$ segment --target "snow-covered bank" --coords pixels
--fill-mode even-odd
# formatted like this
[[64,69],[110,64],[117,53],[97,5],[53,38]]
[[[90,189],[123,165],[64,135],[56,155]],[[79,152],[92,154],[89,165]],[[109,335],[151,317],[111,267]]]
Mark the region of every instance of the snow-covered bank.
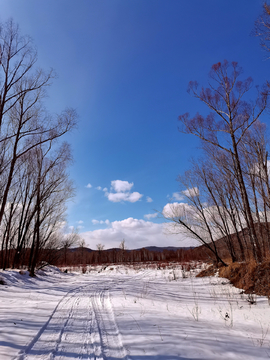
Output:
[[[0,274],[7,285],[0,285],[0,359],[104,359],[165,360],[190,359],[270,359],[270,331],[269,327],[270,309],[267,298],[263,297],[251,299],[229,284],[227,280],[219,278],[206,278],[182,277],[182,269],[135,269],[123,266],[110,266],[99,272],[100,268],[85,274],[64,274],[51,267],[39,274],[37,278],[29,278],[27,274],[21,275],[16,271],[7,271]],[[250,300],[256,300],[256,304],[251,304]]]

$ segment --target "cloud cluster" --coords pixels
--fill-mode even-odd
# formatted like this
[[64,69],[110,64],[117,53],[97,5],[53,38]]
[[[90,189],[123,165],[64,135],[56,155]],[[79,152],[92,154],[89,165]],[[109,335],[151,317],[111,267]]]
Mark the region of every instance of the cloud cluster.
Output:
[[200,195],[199,194],[199,189],[196,187],[192,188],[189,188],[180,192],[174,192],[172,196],[172,199],[176,201],[181,201],[185,200],[185,197],[189,197],[189,198]]
[[183,194],[178,192],[174,192],[173,195],[173,199],[177,201],[181,201],[185,199],[184,198]]
[[75,227],[79,230],[80,230],[84,228],[85,227],[81,224],[85,223],[81,220],[75,222],[78,224],[80,224]]
[[127,181],[118,180],[115,180],[111,181],[111,186],[114,191],[118,193],[123,192],[129,192],[134,185],[134,182],[130,183]]
[[130,183],[127,181],[118,180],[115,180],[111,181],[111,187],[110,192],[106,191],[105,194],[110,202],[116,202],[127,201],[133,203],[139,201],[141,199],[143,195],[137,192],[130,192],[131,189],[134,185],[134,183]]
[[[103,191],[108,199],[109,201],[114,202],[125,202],[123,201],[134,203],[140,200],[143,196],[144,195],[137,192],[131,192],[131,190],[134,185],[134,183],[129,183],[128,181],[118,180],[113,180],[112,182],[111,180],[111,185],[110,192],[107,187],[102,188],[101,186],[96,186],[95,189],[99,191]],[[153,202],[153,199],[147,195],[146,200],[148,203]],[[89,182],[86,186],[86,188],[92,188],[92,186]]]
[[135,219],[131,217],[120,221],[114,221],[105,229],[101,229],[85,232],[80,234],[85,240],[88,247],[95,249],[98,243],[105,245],[105,248],[119,247],[120,242],[125,239],[128,249],[134,249],[149,246],[159,246],[163,247],[170,246],[195,246],[199,244],[195,240],[181,234],[169,234],[167,230],[167,223],[158,224],[140,219]]
[[151,213],[153,214],[148,214],[144,215],[144,219],[145,218],[149,220],[152,218],[154,218],[158,216],[158,213]]
[[105,188],[100,187],[102,186],[97,186],[96,189],[100,191],[103,190],[101,191],[107,192],[108,190],[105,186]]
[[194,208],[190,205],[186,203],[181,203],[176,202],[172,203],[167,203],[164,207],[162,213],[165,218],[170,219],[175,219],[184,217],[189,216],[194,216],[194,212],[195,212]]
[[196,187],[192,187],[194,188],[189,188],[183,191],[182,190],[182,194],[190,198],[197,196],[199,196],[199,189]]
[[110,221],[108,219],[104,221],[103,220],[99,220],[93,219],[92,222],[94,225],[100,224],[104,224],[109,225],[110,223]]

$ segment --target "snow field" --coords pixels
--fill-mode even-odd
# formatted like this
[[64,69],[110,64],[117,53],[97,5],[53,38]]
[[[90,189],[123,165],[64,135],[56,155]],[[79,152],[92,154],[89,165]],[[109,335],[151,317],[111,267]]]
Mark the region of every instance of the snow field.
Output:
[[[169,269],[157,269],[133,268],[125,266],[109,266],[92,268],[85,274],[64,274],[50,267],[33,279],[14,271],[7,271],[0,274],[7,284],[0,286],[0,359],[32,360],[37,359],[52,359],[145,360],[208,359],[270,359],[270,308],[266,297],[250,299],[223,279],[217,277],[197,278],[179,268]],[[257,304],[251,304],[249,300],[254,300]]]

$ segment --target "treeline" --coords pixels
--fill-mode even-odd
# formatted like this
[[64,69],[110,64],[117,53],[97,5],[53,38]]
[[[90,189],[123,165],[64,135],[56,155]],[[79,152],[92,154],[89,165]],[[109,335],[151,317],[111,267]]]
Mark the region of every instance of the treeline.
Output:
[[39,253],[44,249],[57,248],[60,242],[58,231],[64,220],[65,203],[73,194],[74,190],[67,174],[67,167],[71,160],[70,148],[67,143],[59,143],[59,139],[76,125],[76,112],[72,109],[66,109],[60,114],[52,116],[47,111],[44,104],[47,89],[55,75],[53,71],[46,72],[37,67],[37,54],[31,41],[28,37],[20,35],[18,27],[11,19],[6,24],[2,24],[0,28],[0,245],[1,249],[0,264],[1,268],[16,267],[22,263],[22,257],[27,253],[29,271],[34,275],[34,270],[39,257]]
[[62,250],[61,249],[59,259],[54,263],[58,266],[69,266],[81,264],[96,264],[121,263],[144,262],[176,261],[183,262],[187,262],[193,260],[203,260],[201,254],[194,254],[191,248],[183,248],[175,250],[152,251],[145,248],[134,250],[124,250],[116,248],[101,251],[95,250],[89,250],[89,249],[80,247],[76,249],[69,249],[66,257],[66,261]]
[[[207,256],[202,252],[194,252],[193,249],[185,248],[174,250],[152,251],[144,248],[136,250],[123,250],[116,248],[101,251],[88,249],[82,246],[77,248],[71,248],[51,249],[45,248],[40,250],[39,255],[38,267],[42,267],[48,263],[56,266],[63,267],[97,264],[109,264],[143,262],[162,262],[171,261],[184,262],[206,260]],[[32,249],[24,249],[20,258],[20,262],[19,267],[22,268],[28,267],[29,260]],[[9,250],[9,256],[12,261],[16,255],[16,250]],[[2,256],[2,252],[0,252],[1,258]]]

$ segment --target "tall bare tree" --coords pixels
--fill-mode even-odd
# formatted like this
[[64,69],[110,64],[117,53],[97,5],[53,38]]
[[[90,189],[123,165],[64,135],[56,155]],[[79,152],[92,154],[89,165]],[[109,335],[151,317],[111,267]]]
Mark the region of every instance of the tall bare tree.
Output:
[[76,122],[76,112],[72,109],[67,109],[60,114],[54,117],[49,115],[43,105],[42,101],[47,91],[45,91],[53,77],[53,71],[46,73],[42,70],[34,68],[37,58],[36,53],[30,39],[20,35],[18,26],[11,20],[0,27],[0,144],[0,165],[1,183],[0,188],[1,192],[0,196],[1,200],[0,213],[0,226],[2,221],[9,194],[16,169],[16,165],[19,159],[27,154],[34,148],[42,144],[56,140],[74,127]]
[[182,126],[179,130],[185,133],[196,135],[203,141],[208,143],[228,154],[232,159],[235,181],[238,185],[250,235],[250,239],[253,247],[255,260],[262,262],[262,254],[261,249],[255,229],[254,220],[246,186],[244,179],[243,170],[240,158],[240,147],[247,133],[259,119],[268,106],[269,89],[265,86],[257,90],[257,97],[254,102],[246,101],[245,96],[252,86],[252,79],[240,80],[242,70],[236,62],[229,63],[226,59],[223,63],[218,63],[213,65],[209,74],[210,82],[207,88],[199,88],[198,82],[190,82],[189,87],[189,92],[195,97],[205,104],[211,111],[209,115],[205,116],[197,113],[193,118],[188,113],[178,116]]
[[[63,220],[65,202],[73,193],[73,188],[67,177],[66,167],[70,159],[70,153],[67,144],[58,147],[58,153],[53,152],[57,140],[76,125],[77,117],[75,110],[68,108],[58,115],[51,116],[44,106],[43,101],[47,89],[54,77],[53,70],[46,72],[36,66],[37,54],[34,45],[29,37],[21,35],[18,27],[12,20],[0,25],[0,227],[2,231],[2,249],[6,251],[13,247],[17,250],[13,262],[13,267],[21,260],[22,250],[31,246],[29,265],[33,274],[38,257],[39,249],[49,241],[59,222]],[[6,266],[7,257],[1,265]]]

